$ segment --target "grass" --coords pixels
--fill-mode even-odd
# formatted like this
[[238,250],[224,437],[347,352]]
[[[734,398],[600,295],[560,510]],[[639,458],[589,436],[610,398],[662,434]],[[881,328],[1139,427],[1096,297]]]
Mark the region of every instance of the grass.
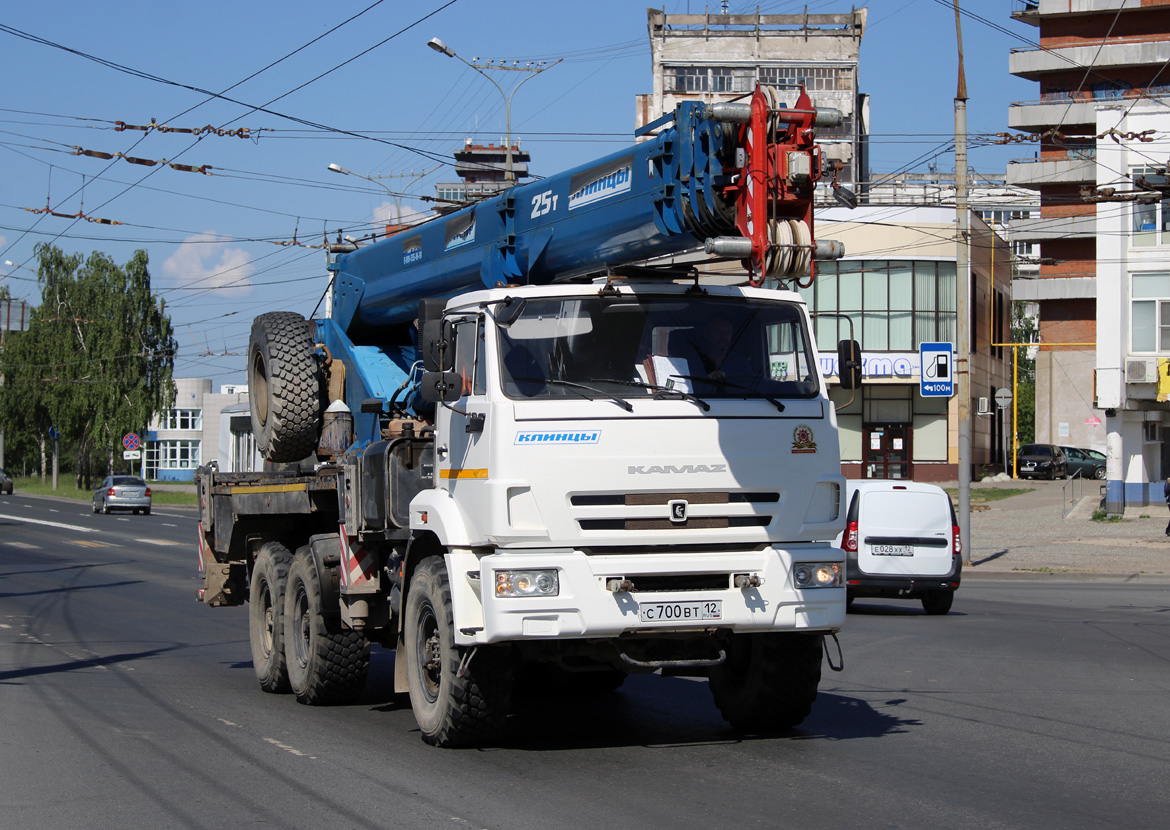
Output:
[[[970,500],[972,504],[982,504],[1001,500],[1025,493],[1031,492],[1034,488],[1001,488],[981,487],[970,489]],[[952,501],[957,504],[958,492],[957,488],[946,488],[946,492],[952,497]]]
[[1105,523],[1119,523],[1125,521],[1121,515],[1110,514],[1103,508],[1099,508],[1094,511],[1091,521]]
[[[60,497],[89,502],[93,496],[93,490],[83,490],[76,488],[72,475],[67,477],[59,476],[57,490],[52,489],[51,478],[47,478],[46,483],[42,484],[39,477],[14,478],[14,491],[19,493]],[[152,487],[152,504],[159,505],[190,506],[197,506],[196,495],[191,493],[160,490]]]

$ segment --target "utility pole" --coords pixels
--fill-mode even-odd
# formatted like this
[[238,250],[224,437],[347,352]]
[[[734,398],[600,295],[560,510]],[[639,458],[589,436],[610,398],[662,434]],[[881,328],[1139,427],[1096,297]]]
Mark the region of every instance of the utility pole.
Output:
[[958,76],[956,97],[954,101],[955,125],[956,202],[958,231],[957,246],[957,308],[956,379],[958,402],[958,514],[963,562],[969,566],[971,559],[970,518],[971,453],[971,418],[970,414],[972,333],[970,311],[971,297],[970,239],[968,196],[966,105],[967,99],[959,4],[959,0],[953,0],[956,25],[958,60]]

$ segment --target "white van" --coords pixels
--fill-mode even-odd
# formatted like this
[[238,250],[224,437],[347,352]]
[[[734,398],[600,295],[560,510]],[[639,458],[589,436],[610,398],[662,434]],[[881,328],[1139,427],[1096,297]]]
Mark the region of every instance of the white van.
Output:
[[867,480],[847,480],[846,493],[848,508],[846,530],[836,538],[836,544],[846,552],[847,597],[850,604],[857,597],[876,597],[920,599],[927,614],[946,614],[951,608],[955,591],[959,588],[962,562],[959,528],[950,498],[942,489],[934,485],[902,480]]

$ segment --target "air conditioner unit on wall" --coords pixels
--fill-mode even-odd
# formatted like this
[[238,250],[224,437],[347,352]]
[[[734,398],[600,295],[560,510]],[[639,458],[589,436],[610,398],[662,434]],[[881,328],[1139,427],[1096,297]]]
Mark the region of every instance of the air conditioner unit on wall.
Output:
[[991,413],[989,397],[979,397],[977,400],[977,406],[976,413],[979,415],[987,415]]
[[1158,363],[1156,359],[1145,358],[1137,359],[1131,358],[1126,360],[1125,379],[1127,383],[1156,383],[1158,379]]

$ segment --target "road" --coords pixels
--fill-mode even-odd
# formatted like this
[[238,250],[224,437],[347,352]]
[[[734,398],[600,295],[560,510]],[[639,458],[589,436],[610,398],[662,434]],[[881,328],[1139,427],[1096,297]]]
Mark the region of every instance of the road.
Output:
[[634,677],[614,696],[530,704],[512,718],[504,745],[476,751],[439,751],[420,742],[409,709],[391,693],[392,658],[375,649],[371,686],[359,705],[315,709],[260,692],[252,674],[244,608],[213,609],[197,604],[193,513],[159,505],[152,516],[92,516],[87,505],[17,495],[0,499],[0,813],[5,827],[76,828],[314,827],[319,828],[628,828],[868,827],[1029,828],[1165,827],[1170,801],[1170,584],[1060,577],[976,578],[965,581],[950,616],[927,617],[918,604],[858,600],[842,633],[844,672],[826,674],[812,716],[797,730],[775,735],[737,735],[719,719],[703,681]]

